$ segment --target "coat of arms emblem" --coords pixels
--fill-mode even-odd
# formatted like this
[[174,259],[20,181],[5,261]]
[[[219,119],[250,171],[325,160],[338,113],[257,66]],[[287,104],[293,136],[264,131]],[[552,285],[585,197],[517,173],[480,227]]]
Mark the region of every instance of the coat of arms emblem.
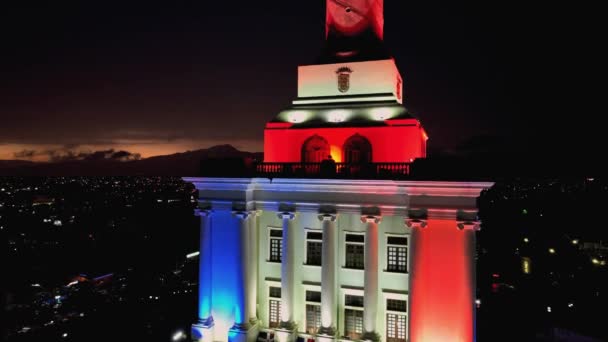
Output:
[[348,67],[341,67],[335,72],[338,76],[338,90],[343,93],[346,93],[350,88],[350,74],[354,71]]

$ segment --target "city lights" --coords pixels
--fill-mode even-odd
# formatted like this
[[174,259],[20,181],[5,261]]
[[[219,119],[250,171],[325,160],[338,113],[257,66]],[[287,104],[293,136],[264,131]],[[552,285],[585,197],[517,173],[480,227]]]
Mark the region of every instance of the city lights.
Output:
[[176,341],[183,340],[187,338],[187,335],[183,332],[185,331],[180,330],[175,333],[174,334],[172,337],[172,341]]
[[199,251],[191,253],[186,256],[187,259],[191,259],[199,256],[200,254],[200,252]]

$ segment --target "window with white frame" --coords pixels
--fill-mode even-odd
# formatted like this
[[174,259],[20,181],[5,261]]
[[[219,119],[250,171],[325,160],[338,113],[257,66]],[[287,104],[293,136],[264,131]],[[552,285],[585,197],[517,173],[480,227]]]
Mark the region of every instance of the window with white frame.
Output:
[[282,256],[282,229],[271,228],[269,232],[269,262],[276,262],[280,263]]
[[322,246],[323,232],[317,232],[309,231],[307,232],[306,249],[306,264],[311,265],[322,266]]
[[344,326],[344,332],[345,336],[349,338],[354,340],[358,340],[362,337],[363,331],[363,296],[351,295],[347,294],[345,295]]
[[345,267],[353,269],[364,269],[364,250],[365,236],[362,234],[346,234],[345,240]]
[[279,327],[281,315],[281,288],[277,287],[269,286],[269,328],[275,328]]
[[321,292],[317,291],[306,290],[306,332],[309,334],[316,334],[318,330],[321,326]]
[[407,300],[391,299],[386,299],[386,310],[387,314],[386,321],[386,330],[387,342],[405,342],[407,337]]
[[408,262],[407,258],[408,256],[408,238],[405,236],[387,236],[387,272],[408,273],[408,268],[407,266]]

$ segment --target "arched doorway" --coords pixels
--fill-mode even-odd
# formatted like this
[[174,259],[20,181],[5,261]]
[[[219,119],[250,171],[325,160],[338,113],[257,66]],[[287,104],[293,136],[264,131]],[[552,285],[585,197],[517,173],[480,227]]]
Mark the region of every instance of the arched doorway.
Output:
[[324,160],[329,156],[330,152],[330,147],[327,140],[317,135],[314,135],[305,141],[302,147],[302,156],[301,161],[307,163],[319,163]]
[[368,139],[358,134],[355,134],[346,141],[343,148],[344,157],[343,159],[345,163],[352,164],[363,164],[372,162],[372,148],[371,144]]

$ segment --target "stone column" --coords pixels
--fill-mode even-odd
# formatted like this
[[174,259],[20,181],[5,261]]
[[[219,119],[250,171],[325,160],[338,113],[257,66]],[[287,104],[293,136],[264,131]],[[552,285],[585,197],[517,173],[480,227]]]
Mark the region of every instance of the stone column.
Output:
[[235,324],[231,329],[229,335],[229,342],[239,342],[254,341],[257,336],[257,328],[255,316],[251,317],[250,302],[254,285],[250,283],[252,282],[250,260],[252,247],[250,241],[250,222],[253,212],[245,211],[239,211],[233,213],[237,225],[239,241],[235,244],[239,247],[236,251],[238,253],[240,262],[236,271],[239,284],[238,289],[240,290],[236,293]]
[[366,223],[365,250],[364,273],[364,331],[363,340],[379,341],[380,337],[377,331],[376,323],[377,319],[378,293],[378,282],[379,278],[378,267],[378,225],[382,218],[378,216],[361,216],[362,223]]
[[211,259],[212,253],[211,230],[211,220],[212,210],[201,210],[197,209],[194,214],[200,218],[199,262],[198,305],[198,321],[192,327],[192,334],[193,340],[209,342],[213,341],[213,332],[214,322],[211,311],[212,305],[212,294]]
[[337,218],[337,214],[322,214],[318,216],[322,223],[323,236],[322,253],[322,274],[321,278],[322,282],[321,289],[321,327],[318,334],[325,338],[329,337],[334,338],[337,332],[336,327],[337,319],[337,295],[338,291],[337,286],[338,282],[337,271],[337,247],[338,233],[335,222]]
[[409,271],[408,278],[409,279],[408,288],[409,294],[407,314],[408,312],[408,323],[409,341],[414,341],[412,330],[417,328],[416,325],[422,322],[422,317],[411,313],[416,311],[413,304],[415,300],[414,288],[416,287],[416,279],[419,275],[418,269],[421,262],[420,258],[422,258],[421,250],[423,240],[422,239],[422,230],[426,228],[428,224],[427,220],[419,219],[405,219],[405,225],[411,229],[408,245],[408,261],[409,265],[408,270]]
[[457,225],[458,229],[463,231],[466,243],[464,256],[469,260],[468,265],[468,270],[470,285],[470,298],[472,298],[471,307],[472,305],[472,327],[473,341],[477,341],[476,336],[476,320],[477,306],[475,302],[477,298],[476,287],[477,286],[476,277],[477,252],[476,245],[476,234],[480,229],[480,223],[476,221],[460,221]]
[[448,216],[443,212],[424,220],[407,220],[406,223],[411,229],[409,249],[410,264],[409,281],[409,308],[408,313],[410,341],[475,341],[475,335],[475,273],[475,231],[478,224],[471,222],[460,222],[455,216]]
[[250,319],[249,318],[250,323],[254,324],[258,322],[257,312],[258,290],[258,245],[259,241],[257,219],[260,213],[259,211],[252,211],[249,221],[250,225],[248,232],[249,249],[248,250],[249,254],[248,258],[249,262],[248,279],[248,283],[247,287],[251,293],[249,294],[247,306]]
[[282,246],[281,269],[281,321],[279,329],[277,329],[277,337],[280,342],[288,342],[295,340],[296,325],[294,321],[295,289],[295,275],[296,231],[294,222],[295,214],[291,212],[282,212],[277,215],[282,221]]

